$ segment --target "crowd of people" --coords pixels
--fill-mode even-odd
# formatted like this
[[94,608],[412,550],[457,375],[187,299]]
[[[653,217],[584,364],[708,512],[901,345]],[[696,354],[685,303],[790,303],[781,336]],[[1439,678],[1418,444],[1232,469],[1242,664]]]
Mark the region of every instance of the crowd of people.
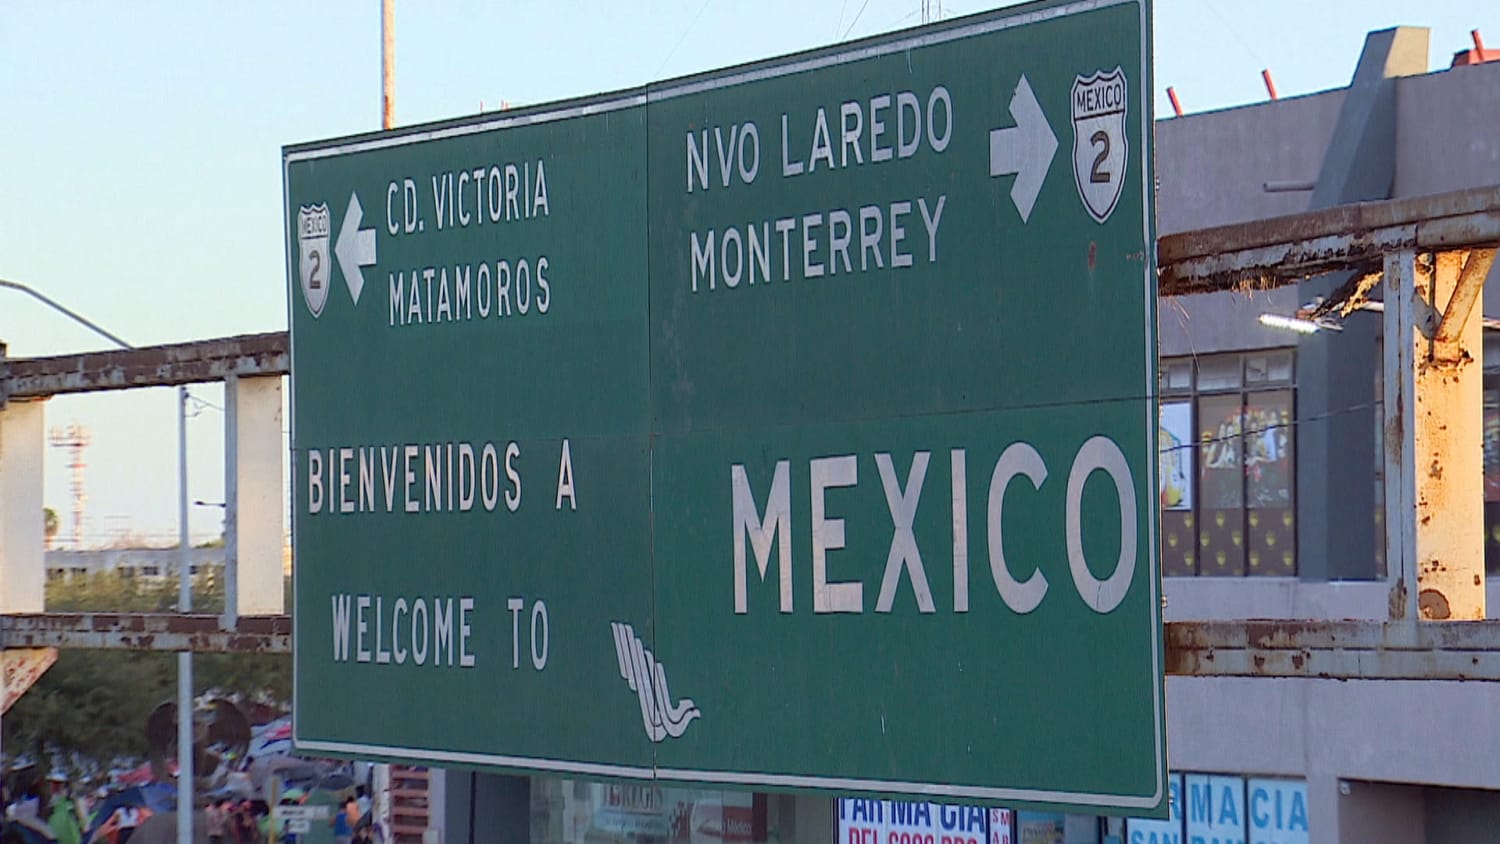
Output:
[[[257,844],[268,840],[272,821],[271,811],[264,801],[222,799],[210,799],[205,806],[203,816],[205,829],[211,844]],[[279,840],[289,840],[283,837]]]
[[[17,787],[14,794],[3,788],[4,822],[0,844],[129,844],[140,828],[156,814],[148,806],[120,800],[123,795],[102,788],[75,795],[66,778],[56,775]],[[277,841],[297,844],[299,837],[278,819],[266,801],[214,796],[204,799],[198,819],[210,844],[263,844],[269,841],[274,825]],[[328,819],[319,822],[329,825],[336,844],[368,844],[382,840],[372,819],[370,797],[362,785],[339,804],[329,807]],[[299,791],[281,802],[295,806],[307,798]]]
[[[0,788],[3,793],[5,825],[4,842],[34,840],[39,837],[45,840],[62,842],[66,844],[82,844],[84,830],[95,812],[96,795],[85,795],[76,801],[72,796],[65,777],[54,773],[44,781],[31,781],[11,794],[9,789]],[[132,831],[137,820],[130,826]]]
[[365,789],[361,787],[357,791],[356,796],[346,800],[341,807],[339,812],[330,819],[336,844],[364,844],[375,841],[375,831],[370,812],[371,804]]

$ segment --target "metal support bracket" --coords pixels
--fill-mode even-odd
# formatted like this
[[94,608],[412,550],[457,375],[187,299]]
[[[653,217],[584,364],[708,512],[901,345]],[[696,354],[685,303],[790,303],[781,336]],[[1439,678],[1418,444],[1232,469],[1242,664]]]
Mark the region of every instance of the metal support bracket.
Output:
[[1346,680],[1403,680],[1500,681],[1500,621],[1487,621],[1410,623],[1369,621],[1252,621],[1178,622],[1166,624],[1166,674],[1203,677],[1267,677]]
[[1369,292],[1379,285],[1383,276],[1381,268],[1354,275],[1343,285],[1305,315],[1298,315],[1314,321],[1334,316],[1345,318],[1355,311],[1366,308],[1372,304],[1368,297]]
[[1470,250],[1458,276],[1456,287],[1439,323],[1434,340],[1433,354],[1436,359],[1449,362],[1457,362],[1463,355],[1459,340],[1474,306],[1482,296],[1483,286],[1495,259],[1496,249],[1492,248]]

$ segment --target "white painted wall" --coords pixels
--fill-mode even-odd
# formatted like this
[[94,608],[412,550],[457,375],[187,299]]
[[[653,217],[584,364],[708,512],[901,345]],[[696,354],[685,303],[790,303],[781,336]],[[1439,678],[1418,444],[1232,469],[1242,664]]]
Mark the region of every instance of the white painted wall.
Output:
[[12,401],[0,408],[0,613],[34,613],[43,611],[45,584],[44,551],[45,534],[43,512],[44,401]]

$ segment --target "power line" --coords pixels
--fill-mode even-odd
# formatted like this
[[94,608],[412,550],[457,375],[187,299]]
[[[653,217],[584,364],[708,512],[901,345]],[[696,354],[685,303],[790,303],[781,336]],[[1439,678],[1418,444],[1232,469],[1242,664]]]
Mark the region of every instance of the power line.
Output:
[[857,23],[865,10],[869,4],[869,0],[864,0],[854,18],[849,26],[845,31],[842,38],[846,39]]
[[690,33],[712,0],[704,0],[697,12],[679,37],[677,41],[662,62],[653,76],[659,76]]
[[1230,441],[1282,429],[1291,429],[1303,424],[1324,421],[1339,416],[1384,406],[1382,400],[1370,401],[1307,417],[1263,426],[1256,428],[1248,428],[1231,434],[1201,439],[1194,442],[1159,449],[1159,453],[1165,454],[1170,452],[1195,448],[1204,445]]
[[896,27],[915,17],[920,14],[920,10],[916,10],[908,13],[901,17],[896,19],[885,25],[882,29],[891,29]]
[[1263,68],[1270,66],[1242,34],[1239,27],[1232,23],[1217,7],[1215,0],[1209,0],[1202,5],[1223,23],[1224,27],[1239,44],[1248,55]]

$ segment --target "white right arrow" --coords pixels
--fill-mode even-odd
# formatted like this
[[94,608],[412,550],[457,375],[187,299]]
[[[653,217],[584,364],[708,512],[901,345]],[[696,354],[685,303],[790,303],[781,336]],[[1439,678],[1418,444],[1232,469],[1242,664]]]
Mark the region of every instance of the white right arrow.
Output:
[[992,177],[1016,175],[1010,195],[1024,223],[1028,220],[1048,172],[1057,147],[1057,141],[1024,73],[1009,104],[1009,110],[1016,126],[990,131],[990,173]]

